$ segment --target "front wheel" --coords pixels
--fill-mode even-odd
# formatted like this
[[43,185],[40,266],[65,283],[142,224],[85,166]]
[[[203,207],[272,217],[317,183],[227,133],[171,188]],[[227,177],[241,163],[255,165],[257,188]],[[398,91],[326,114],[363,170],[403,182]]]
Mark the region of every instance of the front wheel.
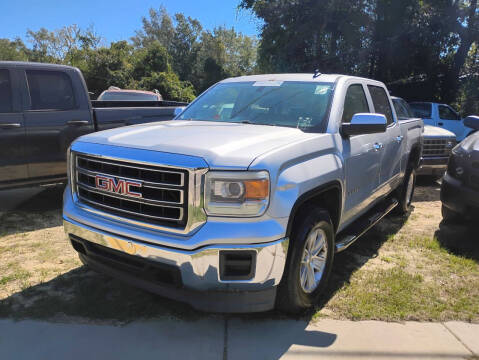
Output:
[[334,230],[328,211],[315,207],[308,207],[297,215],[290,239],[290,249],[284,275],[278,291],[278,308],[286,312],[297,313],[317,303],[328,281],[332,268],[334,253]]
[[444,222],[451,222],[456,221],[460,218],[460,214],[454,211],[443,205],[442,204],[441,211]]

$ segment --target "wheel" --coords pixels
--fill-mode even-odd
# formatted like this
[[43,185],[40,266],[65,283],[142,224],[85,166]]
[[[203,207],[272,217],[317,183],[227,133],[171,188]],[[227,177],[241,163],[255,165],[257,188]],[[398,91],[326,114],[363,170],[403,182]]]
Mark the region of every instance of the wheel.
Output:
[[395,210],[395,213],[399,215],[404,215],[410,210],[410,206],[412,202],[416,180],[416,172],[411,163],[406,171],[403,183],[397,191],[398,201],[398,205]]
[[451,222],[459,219],[460,215],[458,212],[454,211],[443,205],[442,204],[441,210],[442,216],[444,221],[451,221]]
[[279,287],[277,304],[279,309],[291,313],[298,313],[318,302],[330,275],[332,267],[334,254],[334,230],[328,211],[316,207],[309,207],[297,214],[290,239],[290,249],[283,278]]

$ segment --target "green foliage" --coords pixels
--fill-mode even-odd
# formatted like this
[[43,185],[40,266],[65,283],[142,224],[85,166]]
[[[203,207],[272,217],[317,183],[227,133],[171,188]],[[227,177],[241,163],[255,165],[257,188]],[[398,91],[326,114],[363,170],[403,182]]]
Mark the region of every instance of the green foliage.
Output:
[[101,37],[92,28],[82,29],[75,25],[68,26],[52,31],[42,28],[37,31],[28,30],[27,37],[30,47],[26,46],[21,40],[0,39],[0,60],[18,60],[68,64],[77,67],[82,71],[90,92],[97,96],[104,90],[111,86],[130,89],[159,90],[165,99],[185,101],[192,101],[198,93],[226,77],[250,74],[255,70],[257,40],[230,29],[220,27],[210,31],[204,31],[199,21],[179,13],[172,18],[163,6],[157,10],[150,9],[149,16],[142,19],[142,29],[137,31],[131,41],[118,41],[105,46]]

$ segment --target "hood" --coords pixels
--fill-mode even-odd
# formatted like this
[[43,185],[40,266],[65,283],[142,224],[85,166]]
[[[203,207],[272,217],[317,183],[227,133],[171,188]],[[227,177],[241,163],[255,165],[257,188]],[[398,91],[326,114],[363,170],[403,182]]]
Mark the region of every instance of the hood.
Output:
[[211,168],[225,168],[246,169],[256,157],[281,146],[318,135],[305,133],[298,129],[284,127],[231,123],[225,123],[202,121],[187,121],[173,120],[164,122],[150,123],[118,128],[94,133],[81,137],[82,142],[125,147],[201,157],[208,163]]
[[458,146],[459,146],[464,149],[467,153],[477,153],[479,156],[479,132],[472,134],[465,138]]
[[424,137],[451,137],[456,138],[456,135],[452,132],[448,130],[436,126],[426,125],[424,127]]

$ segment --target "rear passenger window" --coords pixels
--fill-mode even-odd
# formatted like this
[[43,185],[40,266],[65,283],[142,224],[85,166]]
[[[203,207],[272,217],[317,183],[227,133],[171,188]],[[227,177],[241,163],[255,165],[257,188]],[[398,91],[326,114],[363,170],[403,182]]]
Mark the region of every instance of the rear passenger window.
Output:
[[27,71],[27,77],[32,106],[31,107],[32,110],[67,110],[75,108],[75,102],[71,80],[67,74],[57,71],[36,71]]
[[377,86],[368,85],[368,89],[369,89],[376,113],[385,115],[388,125],[393,123],[393,117],[389,99],[384,88]]
[[432,104],[430,103],[410,103],[410,106],[413,112],[415,117],[430,119],[432,116]]
[[353,115],[359,113],[368,113],[370,112],[366,97],[363,88],[361,84],[354,84],[349,87],[346,94],[342,119],[342,123],[347,123],[351,122]]
[[0,113],[7,113],[12,112],[12,99],[11,84],[10,80],[9,71],[2,69],[0,72]]

